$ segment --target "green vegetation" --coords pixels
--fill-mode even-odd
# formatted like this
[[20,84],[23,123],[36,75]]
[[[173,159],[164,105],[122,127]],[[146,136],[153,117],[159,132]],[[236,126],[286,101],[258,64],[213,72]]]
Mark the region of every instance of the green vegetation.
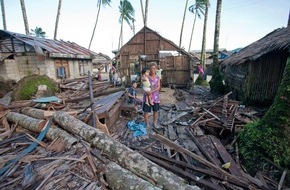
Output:
[[58,89],[57,86],[52,79],[51,80],[48,76],[42,75],[30,75],[32,76],[25,77],[18,82],[18,86],[13,92],[13,99],[16,100],[27,100],[32,98],[37,92],[37,87],[40,85],[47,85],[48,92],[54,94],[57,90]]
[[207,86],[209,86],[209,84],[207,80],[204,80],[202,76],[200,75],[199,75],[195,82],[196,85]]
[[268,158],[275,163],[283,167],[288,167],[289,169],[290,163],[290,148],[286,138],[277,130],[273,129],[271,125],[266,125],[262,126],[260,121],[248,124],[240,133],[239,140],[240,153],[242,157],[244,164],[249,172],[253,175],[259,170],[263,170],[271,168],[271,164],[264,159]]
[[223,93],[225,92],[225,88],[223,84],[223,78],[219,70],[219,65],[217,64],[213,64],[212,69],[212,78],[209,83],[210,85],[211,91],[215,93]]

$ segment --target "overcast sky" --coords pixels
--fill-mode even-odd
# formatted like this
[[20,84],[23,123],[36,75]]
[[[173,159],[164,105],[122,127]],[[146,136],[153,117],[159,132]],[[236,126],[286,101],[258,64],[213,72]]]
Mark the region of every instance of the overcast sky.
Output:
[[[278,28],[287,26],[290,4],[290,0],[223,0],[221,20],[220,47],[229,50],[246,46],[263,37],[267,34]],[[63,0],[58,30],[57,39],[74,42],[84,47],[88,48],[94,25],[97,14],[97,0]],[[149,8],[147,26],[161,35],[178,45],[181,27],[186,0],[149,0]],[[120,31],[120,26],[119,19],[120,15],[118,7],[120,1],[115,0],[111,0],[111,6],[102,7],[94,39],[91,48],[92,51],[104,53],[112,57],[111,51],[118,48],[118,42]],[[53,39],[57,9],[58,5],[58,0],[25,0],[25,4],[28,18],[29,28],[41,27],[46,32],[47,38]],[[7,30],[13,32],[25,34],[24,24],[19,0],[5,0],[5,5]],[[216,1],[210,0],[211,4],[209,10],[209,15],[207,27],[207,49],[213,49],[213,43],[216,5]],[[183,35],[182,44],[186,51],[188,50],[190,36],[194,16],[191,12],[187,11]],[[201,50],[203,22],[203,18],[197,20],[193,37],[191,50]],[[135,9],[136,26],[136,34],[143,26],[142,13],[141,11],[140,0],[129,0]],[[128,25],[124,22],[124,44],[133,36],[133,32]],[[189,0],[189,6],[194,4],[195,0]],[[1,19],[0,27],[3,29],[3,24]],[[143,0],[143,4],[145,7],[145,0]]]

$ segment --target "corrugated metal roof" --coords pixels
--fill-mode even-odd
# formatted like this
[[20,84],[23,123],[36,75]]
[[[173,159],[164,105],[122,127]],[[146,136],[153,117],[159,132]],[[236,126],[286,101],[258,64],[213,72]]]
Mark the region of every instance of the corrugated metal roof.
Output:
[[8,31],[0,30],[1,35],[0,33],[1,38],[5,38],[2,36],[8,36],[4,34],[7,34],[23,42],[32,46],[38,54],[41,54],[40,48],[44,51],[51,53],[51,55],[64,54],[74,55],[73,57],[77,58],[80,57],[87,57],[85,58],[91,57],[91,58],[97,55],[98,54],[77,44],[73,42],[68,42],[49,39],[44,38],[40,38],[22,34],[10,32]]

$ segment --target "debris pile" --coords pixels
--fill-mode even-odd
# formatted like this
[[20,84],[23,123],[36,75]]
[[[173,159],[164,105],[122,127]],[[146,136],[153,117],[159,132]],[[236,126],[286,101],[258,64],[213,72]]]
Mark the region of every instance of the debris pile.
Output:
[[[193,95],[182,90],[175,90],[175,95],[179,97],[175,104],[162,102],[158,120],[163,127],[159,129],[151,127],[141,129],[143,133],[134,133],[128,124],[143,122],[142,112],[137,113],[126,104],[126,92],[124,88],[110,88],[111,83],[93,81],[91,86],[88,79],[83,78],[75,80],[64,81],[59,84],[61,91],[54,97],[47,97],[24,101],[19,101],[1,105],[0,122],[0,176],[1,182],[0,189],[133,189],[205,189],[273,189],[284,188],[283,181],[276,182],[264,173],[260,173],[255,177],[250,176],[240,164],[237,142],[237,132],[247,123],[256,118],[251,110],[245,113],[237,101],[229,100],[230,93],[206,102],[201,100],[198,95]],[[122,115],[122,110],[131,111],[135,113],[128,116]],[[200,91],[200,96],[205,96]]]

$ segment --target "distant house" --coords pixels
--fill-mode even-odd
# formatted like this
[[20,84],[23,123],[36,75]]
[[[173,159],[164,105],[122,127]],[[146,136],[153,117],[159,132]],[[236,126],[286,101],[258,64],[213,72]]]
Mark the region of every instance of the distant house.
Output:
[[6,80],[10,79],[17,81],[27,75],[36,74],[46,75],[55,80],[60,80],[63,78],[77,78],[85,75],[88,71],[92,71],[92,60],[97,54],[75,43],[41,38],[0,30],[0,76]]
[[92,61],[93,63],[93,72],[96,73],[97,73],[99,68],[102,69],[102,72],[108,72],[108,67],[110,67],[111,63],[111,58],[109,56],[102,53],[98,53],[94,58]]
[[118,69],[120,73],[121,77],[126,76],[127,82],[128,84],[130,81],[130,75],[138,73],[139,74],[143,67],[147,66],[151,62],[155,62],[160,65],[163,70],[162,77],[162,85],[174,85],[180,87],[184,87],[188,85],[192,80],[193,74],[193,64],[194,60],[192,56],[188,53],[179,47],[171,41],[163,37],[156,32],[146,26],[145,26],[135,35],[116,53],[115,62],[118,63]]
[[238,100],[241,100],[249,104],[258,105],[270,105],[273,101],[281,81],[289,52],[290,44],[290,27],[286,28],[280,28],[275,30],[259,40],[240,50],[239,52],[232,55],[221,63],[224,75],[226,85],[234,92]]

